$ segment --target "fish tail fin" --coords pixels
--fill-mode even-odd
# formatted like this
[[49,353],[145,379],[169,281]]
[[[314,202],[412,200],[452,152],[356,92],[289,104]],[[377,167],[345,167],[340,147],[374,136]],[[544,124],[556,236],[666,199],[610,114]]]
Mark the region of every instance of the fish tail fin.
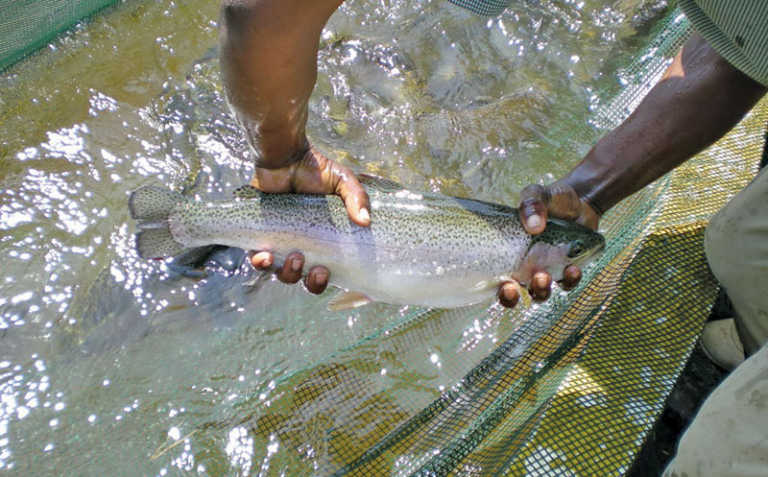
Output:
[[153,228],[142,230],[136,234],[136,248],[140,257],[146,259],[162,259],[178,255],[187,250],[185,246],[175,240],[167,224],[157,228]]
[[132,218],[147,222],[159,222],[166,221],[176,206],[181,203],[187,200],[183,195],[166,188],[151,186],[144,186],[132,192],[129,199],[129,208]]
[[183,195],[166,188],[153,186],[144,186],[132,192],[129,199],[129,208],[132,218],[140,221],[139,226],[141,230],[136,234],[136,246],[139,256],[146,259],[160,259],[175,256],[187,250],[184,245],[175,240],[170,230],[168,220],[170,215],[177,205],[188,200]]

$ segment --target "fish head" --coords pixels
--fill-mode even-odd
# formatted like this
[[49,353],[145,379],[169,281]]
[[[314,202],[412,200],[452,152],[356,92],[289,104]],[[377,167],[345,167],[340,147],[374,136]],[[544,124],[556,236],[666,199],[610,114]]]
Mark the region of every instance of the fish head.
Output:
[[575,265],[583,268],[600,255],[605,246],[605,239],[600,233],[578,224],[558,219],[549,219],[545,230],[540,234],[532,237],[522,268],[526,271],[525,275],[531,275],[538,270],[546,270],[554,280],[562,280],[563,270],[570,265]]

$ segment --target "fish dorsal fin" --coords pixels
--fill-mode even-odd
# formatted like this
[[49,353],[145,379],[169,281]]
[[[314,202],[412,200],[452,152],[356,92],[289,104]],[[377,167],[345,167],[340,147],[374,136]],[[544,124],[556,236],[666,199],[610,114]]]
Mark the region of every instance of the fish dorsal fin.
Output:
[[154,186],[144,186],[131,193],[128,203],[130,214],[135,219],[147,222],[162,222],[166,221],[177,205],[185,201],[184,196],[167,188]]
[[378,176],[365,173],[358,174],[359,181],[364,185],[386,192],[397,192],[405,189],[404,186],[395,181]]
[[328,303],[327,308],[331,311],[340,311],[360,307],[368,304],[372,302],[370,298],[364,294],[359,292],[350,291],[339,294]]
[[233,193],[233,197],[241,199],[251,199],[261,197],[262,193],[260,190],[250,185],[243,185],[235,190]]

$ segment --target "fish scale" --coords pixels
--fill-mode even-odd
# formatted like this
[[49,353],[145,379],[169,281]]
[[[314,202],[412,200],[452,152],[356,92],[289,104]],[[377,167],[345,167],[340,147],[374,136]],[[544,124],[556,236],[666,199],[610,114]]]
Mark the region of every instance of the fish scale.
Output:
[[[134,192],[130,202],[132,215],[143,222],[137,241],[140,256],[154,258],[154,250],[166,255],[170,249],[180,253],[191,248],[216,244],[252,250],[270,250],[279,261],[295,250],[305,255],[306,271],[315,265],[324,265],[330,270],[330,284],[355,292],[352,306],[374,301],[435,307],[458,307],[492,298],[501,282],[511,278],[526,283],[534,270],[547,270],[558,278],[565,266],[593,256],[605,244],[601,235],[580,225],[550,220],[544,233],[534,237],[524,231],[516,209],[496,204],[429,193],[412,192],[385,180],[363,178],[371,205],[371,227],[360,227],[350,221],[339,197],[303,194],[265,194],[249,186],[239,189],[234,200],[212,202],[196,201],[156,187],[143,188]],[[568,256],[577,246],[584,250],[576,256]]]

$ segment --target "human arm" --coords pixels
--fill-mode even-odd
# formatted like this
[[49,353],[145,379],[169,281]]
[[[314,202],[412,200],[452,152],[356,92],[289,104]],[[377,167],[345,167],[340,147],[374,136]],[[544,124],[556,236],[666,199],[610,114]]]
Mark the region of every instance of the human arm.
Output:
[[[542,233],[548,214],[576,221],[595,229],[600,216],[621,200],[644,187],[716,141],[728,132],[754,105],[766,92],[766,88],[728,63],[698,35],[694,35],[684,46],[664,75],[632,114],[618,127],[602,138],[566,176],[549,186],[530,186],[522,192],[520,208],[521,217],[530,233]],[[539,295],[545,290],[536,290]]]
[[238,121],[243,127],[255,155],[256,166],[251,184],[266,192],[298,192],[341,195],[351,219],[363,227],[370,223],[368,198],[364,190],[351,171],[329,159],[310,145],[305,133],[309,99],[317,77],[317,50],[323,26],[343,0],[224,0],[222,5],[221,52],[221,67],[227,98]]
[[[317,51],[322,28],[343,0],[223,0],[221,16],[221,68],[228,101],[255,154],[256,168],[250,184],[266,192],[298,192],[340,195],[352,220],[360,226],[367,226],[370,222],[368,197],[353,172],[329,159],[309,144],[305,130],[308,113],[308,102],[317,77]],[[277,275],[282,282],[293,283],[301,278],[304,259],[299,252],[288,256]],[[305,282],[309,291],[320,293],[328,283],[329,271],[320,265],[310,270]],[[270,268],[274,259],[270,251],[260,251],[251,257],[252,264],[259,268]]]

